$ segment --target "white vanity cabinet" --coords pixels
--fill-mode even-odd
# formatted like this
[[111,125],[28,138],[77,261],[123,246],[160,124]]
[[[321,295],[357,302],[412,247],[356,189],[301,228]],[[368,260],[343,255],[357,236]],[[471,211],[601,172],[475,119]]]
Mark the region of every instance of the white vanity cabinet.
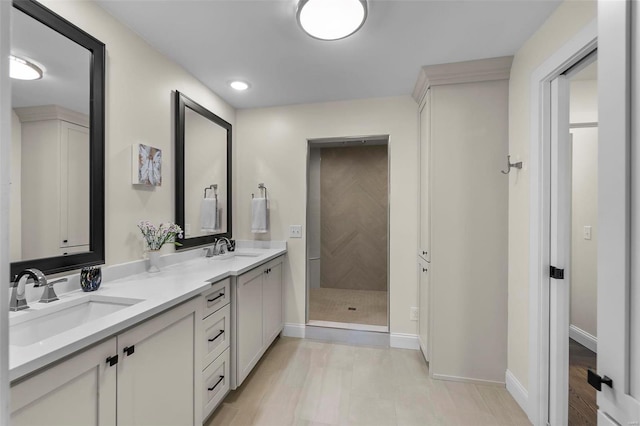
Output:
[[270,345],[282,330],[284,325],[283,306],[283,255],[261,266],[239,276],[235,288],[234,304],[235,308],[235,325],[233,329],[235,337],[235,363],[233,367],[235,372],[235,387],[240,386]]
[[62,425],[74,426],[111,425],[116,424],[116,365],[110,366],[106,359],[116,354],[118,340],[114,337],[12,386],[11,390],[10,421],[11,426]]
[[200,404],[201,372],[201,341],[195,338],[200,331],[202,310],[199,298],[195,298],[59,363],[12,386],[11,391],[11,425],[24,425],[200,425],[202,420]]
[[231,306],[230,277],[213,284],[211,288],[202,294],[200,302],[203,306],[202,325],[200,337],[202,344],[202,361],[201,365],[202,385],[199,391],[202,396],[202,410],[203,420],[208,417],[222,401],[231,388],[231,358],[230,354],[231,328]]

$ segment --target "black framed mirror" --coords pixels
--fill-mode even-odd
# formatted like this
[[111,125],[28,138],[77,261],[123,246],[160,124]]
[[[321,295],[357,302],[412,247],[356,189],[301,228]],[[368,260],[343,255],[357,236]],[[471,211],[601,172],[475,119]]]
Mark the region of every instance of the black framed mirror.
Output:
[[211,244],[220,237],[232,238],[231,144],[232,140],[232,125],[180,92],[175,90],[175,161],[176,179],[175,200],[176,222],[183,230],[184,234],[177,249],[182,249]]
[[[12,141],[10,215],[10,279],[23,269],[36,267],[47,275],[105,263],[104,187],[105,141],[105,45],[95,38],[47,8],[33,0],[13,0],[12,16],[11,61],[12,67]],[[15,64],[28,67],[26,75],[14,74]]]

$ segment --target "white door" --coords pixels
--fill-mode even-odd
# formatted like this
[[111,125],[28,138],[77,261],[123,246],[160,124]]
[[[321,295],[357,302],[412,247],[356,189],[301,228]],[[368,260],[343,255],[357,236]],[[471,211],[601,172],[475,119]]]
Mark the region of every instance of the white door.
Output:
[[[549,301],[550,306],[549,339],[550,356],[549,363],[550,384],[549,395],[549,424],[554,425],[563,425],[568,423],[568,403],[569,381],[568,369],[569,361],[569,333],[570,319],[569,310],[571,226],[571,144],[569,128],[570,121],[569,112],[569,79],[562,74],[551,82],[551,203],[551,219]],[[553,268],[562,271],[562,275],[554,275]]]
[[602,1],[598,3],[599,53],[598,73],[599,77],[599,113],[600,127],[598,159],[598,223],[599,229],[598,252],[598,376],[611,378],[611,385],[601,384],[601,390],[598,394],[598,423],[604,425],[640,425],[640,187],[640,154],[637,148],[640,144],[638,135],[640,90],[638,76],[640,34],[637,30],[640,23],[640,11],[637,2]]

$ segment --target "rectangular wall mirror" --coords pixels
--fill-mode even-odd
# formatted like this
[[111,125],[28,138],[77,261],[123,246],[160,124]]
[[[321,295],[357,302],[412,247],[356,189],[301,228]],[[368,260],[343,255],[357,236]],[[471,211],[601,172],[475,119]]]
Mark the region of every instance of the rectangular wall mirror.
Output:
[[10,243],[11,279],[24,268],[37,268],[48,274],[104,263],[104,110],[105,48],[104,44],[40,4],[30,0],[14,0],[12,12],[11,59],[12,116],[10,214]]
[[184,231],[184,238],[179,241],[182,245],[178,249],[210,244],[218,237],[231,238],[231,153],[232,125],[176,90],[175,94],[176,192],[176,222]]

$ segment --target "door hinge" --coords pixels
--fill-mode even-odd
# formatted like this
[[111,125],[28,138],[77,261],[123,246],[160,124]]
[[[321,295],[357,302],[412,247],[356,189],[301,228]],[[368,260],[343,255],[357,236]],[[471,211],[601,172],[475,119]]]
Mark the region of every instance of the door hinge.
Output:
[[612,388],[613,387],[613,383],[612,379],[606,376],[602,376],[602,377],[592,370],[588,368],[588,375],[587,380],[590,385],[598,391],[602,391],[602,383]]
[[564,279],[564,269],[557,268],[553,266],[550,266],[550,277],[556,279]]

